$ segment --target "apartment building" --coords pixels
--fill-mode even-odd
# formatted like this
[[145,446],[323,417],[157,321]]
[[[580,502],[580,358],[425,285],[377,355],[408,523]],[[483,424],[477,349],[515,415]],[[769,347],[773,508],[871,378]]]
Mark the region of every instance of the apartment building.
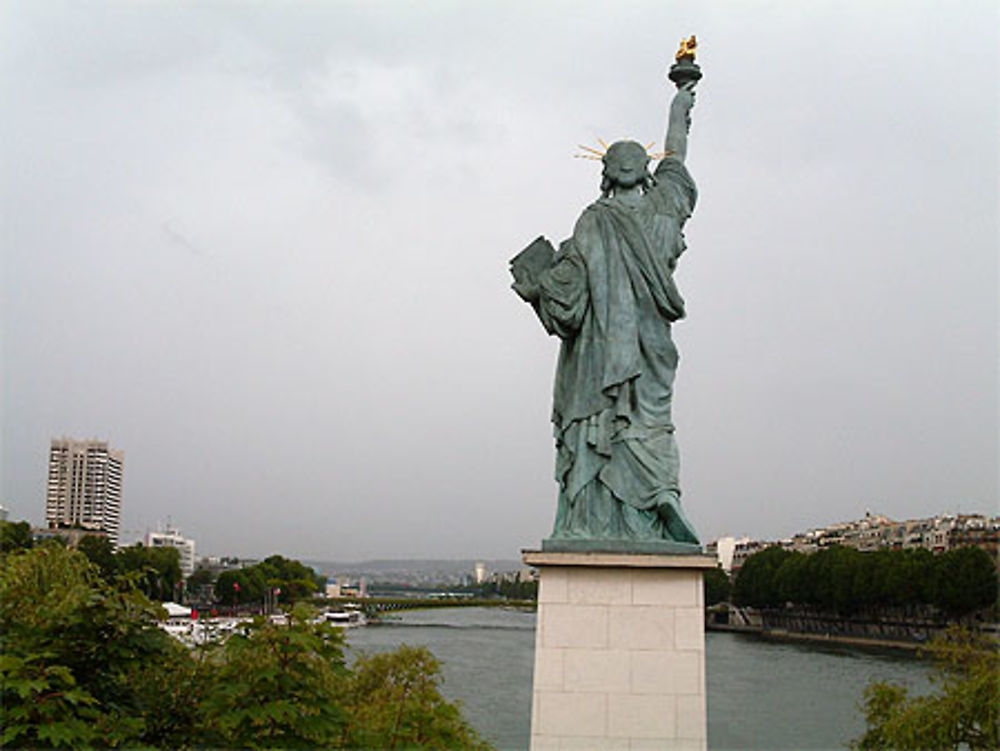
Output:
[[74,528],[104,532],[113,544],[117,545],[120,526],[124,453],[111,448],[107,442],[93,439],[83,440],[61,438],[52,440],[49,455],[45,518],[48,528]]
[[168,526],[163,531],[147,532],[145,539],[145,547],[172,547],[178,550],[180,557],[180,564],[183,577],[187,579],[195,570],[195,540],[183,537],[178,530]]

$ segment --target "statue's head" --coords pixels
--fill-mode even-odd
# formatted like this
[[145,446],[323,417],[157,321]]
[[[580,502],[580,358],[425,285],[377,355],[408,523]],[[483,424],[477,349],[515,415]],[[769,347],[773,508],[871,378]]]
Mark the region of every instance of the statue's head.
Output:
[[652,183],[653,178],[648,171],[648,165],[650,158],[645,148],[639,143],[632,141],[617,141],[608,148],[602,159],[604,164],[601,189],[604,195],[610,195],[617,188],[627,189],[640,185],[645,188],[649,187]]

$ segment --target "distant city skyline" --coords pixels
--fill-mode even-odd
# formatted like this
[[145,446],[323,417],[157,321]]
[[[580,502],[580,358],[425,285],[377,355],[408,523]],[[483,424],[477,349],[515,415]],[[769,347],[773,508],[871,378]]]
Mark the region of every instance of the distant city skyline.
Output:
[[136,541],[167,516],[207,554],[339,560],[386,558],[513,558],[551,533],[556,503],[550,409],[558,342],[545,336],[509,286],[508,261],[542,233],[558,245],[600,190],[600,163],[574,158],[578,145],[624,138],[662,142],[672,84],[664,77],[681,38],[697,33],[701,68],[687,162],[700,191],[677,281],[689,313],[673,330],[681,358],[674,403],[684,509],[701,538],[784,536],[872,511],[899,519],[953,512],[994,514],[998,504],[1000,309],[998,305],[998,7],[996,3],[770,3],[628,0],[615,4],[277,2],[185,4],[11,0],[0,5],[0,150],[5,178],[0,184],[0,497],[11,518],[43,525],[48,446],[57,436],[96,436],[127,452],[120,538]]

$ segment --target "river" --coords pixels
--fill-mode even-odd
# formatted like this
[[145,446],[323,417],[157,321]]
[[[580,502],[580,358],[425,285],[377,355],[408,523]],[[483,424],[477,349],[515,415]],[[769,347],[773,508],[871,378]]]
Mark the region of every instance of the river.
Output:
[[[927,690],[928,664],[911,656],[828,646],[810,646],[763,641],[755,637],[725,633],[707,633],[706,638],[709,749],[842,749],[864,730],[863,718],[858,707],[864,687],[873,679],[906,682],[917,690]],[[479,732],[503,751],[527,748],[529,740],[535,613],[493,608],[450,608],[407,612],[387,617],[384,623],[348,631],[350,650],[374,652],[392,649],[402,644],[428,647],[442,663],[443,694],[462,703],[464,715]]]

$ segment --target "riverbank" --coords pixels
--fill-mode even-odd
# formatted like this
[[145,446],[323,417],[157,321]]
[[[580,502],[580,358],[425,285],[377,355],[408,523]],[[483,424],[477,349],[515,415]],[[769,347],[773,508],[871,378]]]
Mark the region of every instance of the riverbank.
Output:
[[832,634],[794,632],[786,629],[766,629],[762,627],[706,623],[706,631],[745,634],[767,640],[782,642],[792,642],[848,646],[861,648],[901,650],[915,655],[925,644],[916,642]]
[[[864,732],[865,724],[859,706],[865,687],[874,679],[906,684],[919,693],[928,682],[929,662],[913,658],[912,653],[886,649],[808,648],[786,641],[741,637],[736,633],[707,633],[706,638],[706,676],[709,746],[713,751],[732,751],[750,749],[828,751],[844,747]],[[467,719],[501,751],[524,751],[530,743],[531,694],[536,617],[534,613],[509,609],[458,608],[408,611],[390,614],[381,627],[353,629],[345,635],[352,653],[372,653],[393,649],[404,643],[428,646],[442,663],[443,693],[450,699],[461,699]]]

